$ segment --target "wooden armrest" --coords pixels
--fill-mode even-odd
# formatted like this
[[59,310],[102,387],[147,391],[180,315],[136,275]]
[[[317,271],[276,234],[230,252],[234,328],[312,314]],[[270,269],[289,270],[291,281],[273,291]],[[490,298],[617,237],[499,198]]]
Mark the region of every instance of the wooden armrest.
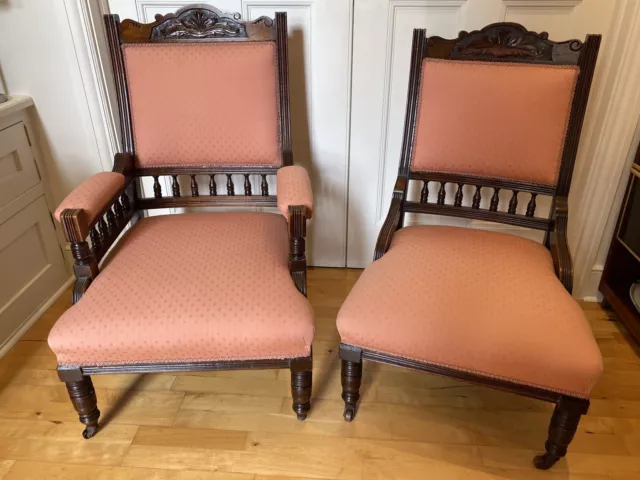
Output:
[[306,170],[300,166],[286,166],[279,169],[277,173],[277,202],[279,210],[290,220],[290,208],[293,206],[302,206],[306,207],[305,218],[310,219],[313,212],[313,196],[310,179]]
[[567,239],[568,211],[568,201],[567,197],[556,197],[552,211],[553,229],[550,233],[549,240],[549,244],[556,274],[569,293],[572,293],[573,285],[573,269],[572,260]]
[[[131,154],[116,154],[114,161],[113,172],[103,172],[95,175],[109,176],[105,182],[100,182],[105,188],[101,189],[99,200],[90,202],[91,208],[82,208],[83,204],[93,191],[91,183],[83,188],[87,191],[76,189],[65,200],[55,213],[62,225],[66,240],[71,244],[71,249],[75,262],[73,267],[76,280],[73,299],[74,303],[80,299],[99,272],[98,263],[129,222],[135,212],[131,200],[135,201],[135,193],[130,201],[128,190],[134,180],[133,174],[134,164]],[[91,238],[91,247],[87,241],[87,237]]]
[[374,261],[380,259],[388,250],[392,241],[393,235],[398,228],[400,223],[405,191],[407,184],[407,177],[399,176],[394,187],[391,204],[385,221],[380,231],[376,244],[374,252]]

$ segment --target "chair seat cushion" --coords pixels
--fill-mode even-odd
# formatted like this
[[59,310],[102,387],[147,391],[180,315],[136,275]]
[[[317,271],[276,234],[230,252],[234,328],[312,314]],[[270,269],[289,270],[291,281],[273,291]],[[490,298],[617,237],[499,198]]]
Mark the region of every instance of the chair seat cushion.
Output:
[[280,215],[265,213],[243,213],[225,212],[158,216],[142,219],[122,238],[103,266],[101,272],[79,302],[62,315],[50,333],[49,343],[61,365],[80,366],[111,364],[152,363],[248,359],[308,357],[314,334],[313,311],[306,298],[295,288],[288,269],[288,236],[286,219]]
[[586,398],[602,372],[602,358],[587,321],[580,307],[557,279],[550,254],[543,245],[513,235],[454,227],[420,226],[404,228],[395,233],[389,251],[365,270],[339,312],[337,324],[343,343],[418,361]]

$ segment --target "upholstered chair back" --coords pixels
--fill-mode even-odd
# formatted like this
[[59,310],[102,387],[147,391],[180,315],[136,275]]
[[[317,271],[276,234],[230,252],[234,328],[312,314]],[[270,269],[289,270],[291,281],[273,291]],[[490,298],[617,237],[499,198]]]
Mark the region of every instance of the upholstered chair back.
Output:
[[288,79],[287,24],[285,13],[277,13],[275,21],[265,16],[249,22],[242,20],[239,13],[225,13],[212,6],[198,4],[185,6],[174,13],[156,16],[155,22],[145,24],[128,19],[121,22],[115,14],[105,18],[116,82],[122,130],[122,150],[134,156],[136,172],[157,175],[192,173],[247,173],[274,174],[278,167],[291,164]]
[[579,69],[577,65],[553,65],[547,64],[438,59],[426,57],[422,60],[420,84],[415,127],[415,142],[410,169],[415,172],[435,172],[525,182],[555,187],[558,181],[564,146]]
[[253,41],[239,42],[228,41],[213,43],[131,43],[121,45],[128,88],[135,155],[138,167],[199,166],[279,166],[282,162],[279,138],[278,86],[276,60],[276,45],[274,41]]

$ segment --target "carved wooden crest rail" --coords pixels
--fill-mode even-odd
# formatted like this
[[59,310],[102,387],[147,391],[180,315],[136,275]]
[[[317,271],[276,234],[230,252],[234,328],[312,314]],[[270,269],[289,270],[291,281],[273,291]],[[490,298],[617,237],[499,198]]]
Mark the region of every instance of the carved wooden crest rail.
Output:
[[549,62],[571,64],[576,64],[583,45],[580,40],[571,40],[563,42],[556,42],[549,40],[548,32],[538,32],[529,31],[522,25],[514,23],[500,23],[490,25],[480,30],[469,32],[461,31],[456,40],[447,40],[440,37],[429,37],[428,49],[442,50],[442,54],[432,55],[430,51],[429,56],[454,59],[472,59],[497,61],[517,59],[526,62]]
[[223,37],[246,37],[247,33],[243,23],[239,22],[242,16],[238,13],[225,13],[213,7],[203,7],[183,9],[176,14],[160,15],[156,15],[156,21],[162,22],[152,28],[151,39],[156,40],[184,38],[190,38],[197,39]]
[[129,19],[123,20],[121,27],[121,41],[125,43],[186,41],[247,40],[258,32],[263,31],[263,37],[255,39],[271,39],[267,33],[273,25],[273,20],[268,17],[260,17],[250,22],[242,21],[240,13],[226,13],[212,6],[199,4],[184,7],[176,12],[163,15],[157,14],[153,23],[145,24]]

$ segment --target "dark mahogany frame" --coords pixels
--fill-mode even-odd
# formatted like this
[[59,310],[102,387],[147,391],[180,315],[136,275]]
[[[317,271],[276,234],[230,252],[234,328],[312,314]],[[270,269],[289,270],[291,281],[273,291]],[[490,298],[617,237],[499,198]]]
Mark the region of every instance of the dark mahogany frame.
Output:
[[[557,277],[571,294],[573,274],[572,261],[567,242],[567,225],[568,215],[567,200],[583,122],[601,39],[600,35],[588,35],[585,41],[574,40],[559,42],[550,41],[546,32],[538,33],[527,31],[522,25],[510,23],[496,23],[474,32],[460,32],[457,39],[427,38],[425,29],[414,29],[406,117],[399,170],[388,215],[379,234],[373,260],[381,258],[389,248],[395,231],[403,227],[404,217],[407,212],[445,215],[503,223],[545,231],[544,244],[551,252]],[[418,172],[411,169],[422,65],[425,58],[563,65],[577,65],[580,71],[573,100],[557,186],[550,186],[518,181],[432,172]],[[449,377],[483,385],[550,402],[556,405],[551,420],[545,454],[536,457],[533,462],[538,469],[547,469],[564,456],[577,428],[581,416],[588,411],[589,400],[548,390],[412,360],[342,343],[340,347],[342,394],[345,403],[344,418],[350,422],[355,416],[362,374],[362,360],[366,359]],[[536,195],[553,196],[550,218],[535,217]],[[419,202],[407,200],[409,181],[422,181],[422,189]],[[513,190],[507,211],[498,211],[500,189]],[[476,188],[471,207],[462,206],[464,185],[471,185]],[[525,215],[517,214],[518,196],[522,192],[530,194]],[[493,188],[489,209],[481,209],[482,187]],[[457,184],[454,205],[445,204],[447,183]],[[429,182],[440,183],[436,203],[428,203]]]
[[[125,175],[125,185],[91,223],[82,209],[65,209],[60,218],[66,239],[70,244],[75,261],[74,272],[76,279],[73,295],[74,304],[80,299],[99,273],[99,263],[127,225],[136,222],[145,210],[156,208],[230,206],[277,207],[276,196],[270,196],[266,176],[277,174],[278,166],[231,167],[175,167],[137,168],[135,161],[135,149],[128,92],[121,45],[128,43],[273,41],[276,45],[280,142],[283,166],[293,165],[290,131],[287,13],[277,12],[274,20],[264,16],[252,22],[241,21],[239,14],[227,14],[211,6],[198,4],[183,7],[174,14],[157,15],[154,23],[143,24],[130,20],[120,21],[118,15],[105,15],[105,23],[117,90],[122,140],[122,152],[115,155],[113,171]],[[141,364],[91,365],[76,367],[58,366],[58,376],[66,384],[70,397],[82,423],[86,425],[83,436],[89,439],[97,432],[100,413],[90,375],[116,373],[156,373],[163,372],[290,368],[293,407],[298,419],[304,420],[310,408],[312,377],[312,354],[299,358]],[[306,259],[305,252],[306,220],[311,217],[306,205],[289,206],[289,233],[290,245],[289,268],[294,283],[299,291],[306,296]],[[138,179],[144,176],[154,177],[154,198],[140,198],[138,194]],[[159,180],[160,175],[173,177],[171,197],[163,196]],[[209,195],[200,195],[195,175],[209,175]],[[244,174],[244,196],[236,196],[232,175]],[[215,174],[227,175],[227,195],[218,195]],[[188,175],[190,179],[190,196],[181,197],[179,175]],[[253,195],[251,177],[257,175],[262,178],[259,195]],[[86,240],[91,237],[91,247]]]

